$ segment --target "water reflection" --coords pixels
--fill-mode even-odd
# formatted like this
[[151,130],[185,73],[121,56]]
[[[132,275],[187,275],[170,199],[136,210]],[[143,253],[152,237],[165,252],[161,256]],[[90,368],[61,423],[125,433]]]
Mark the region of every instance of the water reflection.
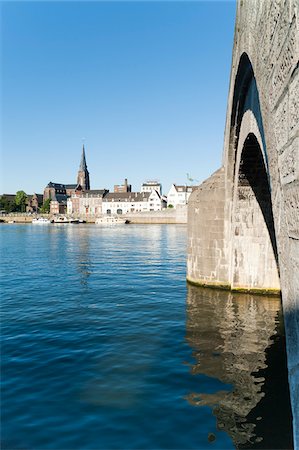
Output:
[[191,367],[192,374],[204,374],[217,379],[229,385],[226,390],[210,393],[192,392],[186,398],[192,405],[199,406],[206,405],[212,407],[217,420],[217,427],[230,435],[237,448],[292,448],[291,414],[290,409],[286,365],[284,336],[282,324],[280,298],[243,295],[188,286],[187,301],[187,340],[193,349],[194,362]]
[[88,283],[88,280],[91,274],[91,269],[90,246],[89,237],[85,235],[83,239],[82,236],[78,241],[77,260],[78,272],[80,276],[80,284],[83,286],[87,287]]
[[[90,235],[88,232],[87,226],[83,225],[74,225],[62,224],[63,230],[66,235],[66,250],[68,255],[71,255],[76,265],[78,275],[79,275],[80,284],[83,288],[87,288],[88,284],[89,278],[92,272],[92,261],[90,253],[91,252]],[[61,223],[57,226],[60,227]]]

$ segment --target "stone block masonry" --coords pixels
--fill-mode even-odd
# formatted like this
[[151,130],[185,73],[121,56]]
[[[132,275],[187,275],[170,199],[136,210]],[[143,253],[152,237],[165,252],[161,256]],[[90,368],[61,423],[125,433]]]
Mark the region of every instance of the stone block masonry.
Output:
[[187,205],[178,205],[176,209],[164,209],[160,211],[140,212],[129,214],[130,213],[120,216],[127,219],[131,222],[129,223],[139,224],[137,223],[144,224],[187,224]]

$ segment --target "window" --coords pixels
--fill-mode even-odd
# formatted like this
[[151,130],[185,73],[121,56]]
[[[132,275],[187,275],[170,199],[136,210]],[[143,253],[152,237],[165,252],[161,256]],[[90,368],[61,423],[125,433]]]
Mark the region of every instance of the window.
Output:
[[119,215],[123,213],[122,209],[117,209],[117,214],[119,214]]
[[111,209],[107,209],[107,214],[110,215],[111,215]]

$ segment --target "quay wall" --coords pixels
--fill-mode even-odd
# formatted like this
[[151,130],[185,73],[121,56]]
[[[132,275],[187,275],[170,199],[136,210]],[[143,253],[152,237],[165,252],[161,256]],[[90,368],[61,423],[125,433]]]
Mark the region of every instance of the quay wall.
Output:
[[[15,223],[32,223],[33,218],[37,217],[35,216],[34,216],[26,214],[20,214],[13,214],[3,215],[0,217],[0,221],[6,223],[12,222],[13,221]],[[51,218],[49,214],[42,214],[37,216],[40,217]]]
[[[120,218],[128,219],[130,223],[137,224],[187,224],[187,205],[182,205],[175,209],[171,208],[160,211],[143,212],[121,215]],[[6,223],[13,221],[16,223],[32,223],[33,218],[35,218],[35,215],[19,214],[8,214],[10,215],[1,216],[0,220]],[[84,216],[71,216],[77,219],[77,218],[84,219],[88,223],[94,223],[97,217],[93,216]],[[49,214],[40,214],[36,217],[44,217],[50,219],[50,220],[54,218],[54,216]]]
[[123,215],[122,217],[128,219],[131,223],[138,224],[138,223],[143,224],[187,224],[187,205],[177,206],[176,210],[173,208],[165,209],[161,211],[142,212],[136,213]]

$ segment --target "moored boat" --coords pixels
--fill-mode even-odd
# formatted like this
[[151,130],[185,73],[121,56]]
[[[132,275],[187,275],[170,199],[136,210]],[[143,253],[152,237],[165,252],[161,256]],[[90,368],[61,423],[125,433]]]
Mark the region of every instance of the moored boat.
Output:
[[111,225],[122,224],[126,224],[130,222],[126,219],[122,218],[118,216],[108,216],[108,215],[96,219],[95,223],[97,224],[104,225]]
[[65,216],[58,216],[60,217],[55,217],[53,221],[55,225],[56,224],[61,224],[70,223],[70,219],[69,219]]
[[38,217],[40,218],[35,218],[32,220],[32,224],[37,224],[41,225],[45,224],[49,224],[52,222],[48,219],[43,217]]

